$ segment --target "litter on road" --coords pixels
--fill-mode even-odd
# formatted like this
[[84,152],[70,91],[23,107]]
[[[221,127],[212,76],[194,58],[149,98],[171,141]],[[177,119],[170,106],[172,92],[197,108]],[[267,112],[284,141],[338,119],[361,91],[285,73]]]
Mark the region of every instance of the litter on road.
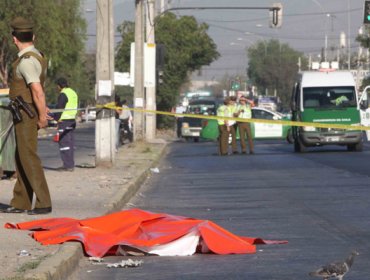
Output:
[[21,257],[30,256],[31,254],[26,250],[22,250],[18,252],[17,255]]
[[143,263],[143,261],[139,260],[133,261],[135,260],[129,259],[127,260],[122,260],[121,262],[117,263],[111,263],[107,264],[107,267],[110,268],[127,268],[138,267],[142,265]]

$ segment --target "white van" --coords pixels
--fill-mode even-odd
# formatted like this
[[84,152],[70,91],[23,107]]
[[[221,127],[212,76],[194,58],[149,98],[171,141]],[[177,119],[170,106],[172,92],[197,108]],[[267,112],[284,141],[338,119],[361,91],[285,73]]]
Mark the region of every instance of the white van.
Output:
[[[327,69],[324,71],[305,71],[300,73],[294,88],[292,96],[292,121],[331,124],[338,124],[359,126],[361,122],[360,117],[360,106],[356,89],[356,85],[352,73],[348,71],[340,71]],[[294,144],[295,152],[304,152],[307,147],[330,145],[346,145],[349,151],[362,151],[362,131],[356,130],[349,130],[333,128],[320,128],[313,126],[295,127],[294,125],[293,130]]]

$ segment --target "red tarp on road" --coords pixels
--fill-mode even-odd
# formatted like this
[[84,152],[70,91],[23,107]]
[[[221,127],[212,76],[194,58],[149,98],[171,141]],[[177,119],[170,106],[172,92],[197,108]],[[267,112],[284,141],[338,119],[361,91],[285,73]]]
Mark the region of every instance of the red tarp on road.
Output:
[[176,255],[190,255],[196,252],[223,254],[240,254],[255,253],[257,244],[277,244],[288,243],[284,241],[273,241],[256,238],[237,236],[208,220],[200,220],[160,213],[154,213],[137,209],[131,209],[103,216],[81,220],[70,218],[52,218],[14,224],[9,223],[5,224],[6,228],[12,229],[33,230],[32,237],[43,245],[58,244],[68,241],[81,241],[88,256],[101,257],[111,254],[125,254],[124,250],[127,246],[151,254],[171,256]]

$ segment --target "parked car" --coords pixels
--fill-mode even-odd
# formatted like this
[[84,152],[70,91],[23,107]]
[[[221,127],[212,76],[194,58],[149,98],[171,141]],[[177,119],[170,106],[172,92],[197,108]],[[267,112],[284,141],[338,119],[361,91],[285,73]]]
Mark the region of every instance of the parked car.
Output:
[[94,110],[89,110],[87,114],[85,113],[87,112],[83,111],[81,113],[81,122],[88,121],[95,121],[96,119],[96,111]]
[[[217,110],[218,106],[218,100],[214,99],[197,99],[189,102],[185,114],[206,115],[216,115]],[[182,137],[187,140],[193,140],[194,142],[198,142],[200,137],[200,133],[202,129],[202,119],[198,118],[193,118],[188,116],[184,116],[182,121],[181,134]]]
[[[252,122],[251,125],[252,136],[254,140],[261,139],[286,139],[289,143],[293,143],[292,131],[291,126],[287,125],[276,124],[266,123],[256,123]],[[273,120],[289,120],[289,118],[283,115],[278,112],[272,111],[264,108],[256,107],[252,107],[252,118],[256,119]],[[217,121],[209,119],[210,120],[203,120],[202,125],[202,129],[200,135],[201,138],[206,139],[210,139],[214,140],[218,139],[219,134]],[[238,134],[237,132],[237,137],[239,137]]]

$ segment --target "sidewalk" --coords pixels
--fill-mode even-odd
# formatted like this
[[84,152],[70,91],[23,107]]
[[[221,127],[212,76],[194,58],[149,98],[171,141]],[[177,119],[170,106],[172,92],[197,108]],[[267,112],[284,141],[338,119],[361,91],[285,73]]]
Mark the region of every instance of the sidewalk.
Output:
[[[120,148],[116,156],[115,166],[111,168],[75,168],[75,172],[58,172],[51,170],[45,170],[53,202],[53,212],[48,215],[30,216],[26,214],[8,214],[0,213],[0,280],[35,279],[67,279],[68,273],[70,273],[83,255],[80,243],[76,242],[71,242],[61,245],[43,246],[39,244],[29,236],[27,231],[5,229],[4,224],[8,222],[15,223],[54,217],[62,217],[85,218],[103,215],[109,212],[120,210],[130,198],[134,195],[150,173],[150,168],[155,167],[161,157],[165,152],[166,140],[160,139],[157,144],[139,142],[126,145]],[[0,203],[8,204],[11,198],[15,180],[0,180]]]

